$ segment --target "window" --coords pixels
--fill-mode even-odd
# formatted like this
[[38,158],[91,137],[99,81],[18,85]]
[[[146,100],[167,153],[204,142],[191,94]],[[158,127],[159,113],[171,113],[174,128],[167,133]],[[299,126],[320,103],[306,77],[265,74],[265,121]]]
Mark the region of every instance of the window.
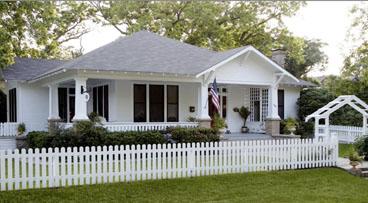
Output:
[[108,113],[109,113],[108,109],[109,105],[108,106],[109,99],[108,89],[108,85],[103,85],[105,86],[101,86],[93,87],[92,93],[93,95],[93,112],[97,113],[100,116],[105,118],[107,122],[109,120],[109,116]]
[[134,122],[146,122],[146,85],[139,84],[135,84],[134,87]]
[[150,108],[149,115],[149,121],[152,122],[163,122],[164,120],[164,86],[162,85],[149,85],[149,110]]
[[284,119],[284,90],[278,90],[278,113],[281,119]]
[[68,120],[68,88],[58,88],[58,103],[59,115],[60,119],[64,122],[67,122]]
[[64,122],[72,122],[72,120],[75,114],[75,88],[71,88],[61,87],[62,88],[58,88],[58,103],[59,115],[60,119]]
[[17,122],[17,104],[16,106],[17,102],[16,93],[16,88],[14,88],[9,90],[9,122]]
[[178,98],[179,100],[178,90],[178,86],[170,85],[168,85],[167,88],[167,121],[170,122],[178,122],[179,118],[178,111],[179,111],[179,107],[178,102],[179,104]]
[[227,109],[227,97],[226,96],[222,96],[222,118],[226,119],[227,113],[226,115]]
[[253,122],[263,122],[266,118],[268,115],[268,89],[256,88],[250,88],[250,113],[251,111],[250,117],[250,121]]

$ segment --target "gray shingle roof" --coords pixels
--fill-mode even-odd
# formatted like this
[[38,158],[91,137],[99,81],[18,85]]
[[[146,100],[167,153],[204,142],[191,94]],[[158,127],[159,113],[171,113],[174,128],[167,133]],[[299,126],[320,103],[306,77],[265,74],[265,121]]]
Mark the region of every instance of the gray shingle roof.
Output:
[[26,58],[21,58],[17,57],[14,59],[15,63],[11,65],[2,71],[3,77],[6,80],[29,80],[55,68],[65,63],[65,61],[59,60],[40,59]]
[[145,31],[140,31],[128,37],[122,37],[106,45],[88,53],[76,59],[70,61],[61,66],[62,69],[85,69],[113,71],[144,72],[170,73],[179,74],[195,74],[207,69],[208,68],[207,64],[212,56],[216,55],[216,53],[207,49],[201,48]]
[[315,87],[319,86],[314,83],[307,81],[299,79],[299,82],[294,81],[290,82],[283,82],[280,84],[293,86],[306,87]]

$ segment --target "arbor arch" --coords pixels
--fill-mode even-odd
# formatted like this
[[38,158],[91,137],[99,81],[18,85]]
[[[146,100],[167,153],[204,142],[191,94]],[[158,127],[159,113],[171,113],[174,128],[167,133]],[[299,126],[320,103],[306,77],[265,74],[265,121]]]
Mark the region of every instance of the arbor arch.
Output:
[[[367,133],[368,106],[366,103],[354,95],[341,95],[334,100],[330,102],[313,113],[307,116],[305,120],[305,122],[309,122],[308,121],[313,118],[315,119],[315,128],[314,132],[315,137],[323,136],[327,136],[330,134],[329,129],[329,123],[330,114],[341,108],[346,105],[350,106],[357,111],[362,114],[363,118],[363,134]],[[319,122],[322,118],[325,121],[323,125],[319,124]]]

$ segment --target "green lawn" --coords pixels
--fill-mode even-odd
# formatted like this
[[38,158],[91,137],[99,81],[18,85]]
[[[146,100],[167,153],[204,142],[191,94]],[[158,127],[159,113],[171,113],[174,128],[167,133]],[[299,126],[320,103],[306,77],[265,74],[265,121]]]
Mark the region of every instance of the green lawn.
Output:
[[354,150],[353,144],[341,144],[340,142],[339,147],[339,157],[348,157],[350,153],[350,152]]
[[317,169],[271,172],[238,174],[166,180],[137,182],[74,187],[50,189],[26,190],[22,191],[0,192],[0,201],[5,202],[121,202],[228,202],[339,202],[367,202],[368,198],[367,187],[368,189],[368,180],[353,176],[339,169],[329,168]]

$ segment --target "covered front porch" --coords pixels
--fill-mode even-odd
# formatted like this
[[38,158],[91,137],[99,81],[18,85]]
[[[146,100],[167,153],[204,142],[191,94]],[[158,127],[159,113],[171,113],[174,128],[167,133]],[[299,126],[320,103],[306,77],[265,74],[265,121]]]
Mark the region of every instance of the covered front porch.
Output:
[[[180,81],[180,77],[175,81],[139,80],[78,77],[46,85],[49,89],[49,120],[61,120],[66,128],[71,126],[73,121],[86,120],[93,111],[103,118],[103,124],[109,131],[148,130],[163,130],[169,127],[179,126],[186,127],[197,127],[204,121],[209,121],[215,112],[209,94],[210,81],[206,84],[196,81]],[[246,106],[252,111],[246,124],[251,133],[266,133],[266,118],[272,118],[272,112],[276,112],[277,119],[278,115],[277,108],[272,110],[272,106],[278,107],[277,100],[277,89],[274,85],[256,84],[232,84],[219,80],[218,85],[218,90],[220,98],[220,110],[219,115],[225,119],[228,126],[227,131],[231,133],[239,133],[242,126],[242,121],[238,113],[232,110],[236,107]]]

